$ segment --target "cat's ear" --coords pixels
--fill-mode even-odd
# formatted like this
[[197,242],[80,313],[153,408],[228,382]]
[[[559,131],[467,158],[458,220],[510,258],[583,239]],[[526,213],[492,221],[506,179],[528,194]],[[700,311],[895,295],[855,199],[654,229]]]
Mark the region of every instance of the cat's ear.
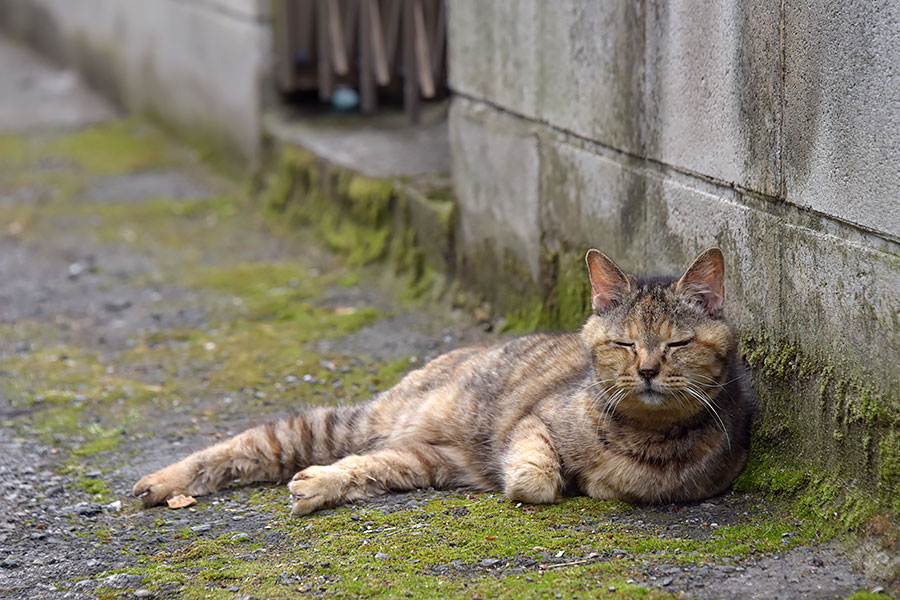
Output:
[[722,252],[717,248],[713,247],[703,252],[693,263],[675,285],[675,290],[679,293],[690,296],[699,301],[711,317],[717,316],[723,305],[725,297],[724,288],[724,260]]
[[617,304],[627,293],[631,288],[631,280],[612,260],[596,249],[590,249],[587,253],[585,258],[588,268],[592,289],[591,302],[593,311],[598,313],[607,310]]

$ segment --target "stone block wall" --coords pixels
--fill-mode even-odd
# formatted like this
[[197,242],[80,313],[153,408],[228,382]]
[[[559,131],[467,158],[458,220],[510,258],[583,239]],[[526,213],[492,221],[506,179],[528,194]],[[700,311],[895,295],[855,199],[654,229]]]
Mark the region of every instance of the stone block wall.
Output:
[[581,259],[587,247],[597,247],[636,272],[677,272],[708,245],[722,246],[727,260],[727,311],[744,333],[744,349],[765,408],[760,431],[796,457],[846,475],[888,497],[900,490],[900,254],[900,5],[885,0],[840,2],[827,8],[804,0],[704,3],[652,0],[602,4],[589,0],[453,0],[449,13],[449,70],[454,97],[449,121],[459,218],[460,272],[507,311],[530,289],[537,289],[545,325],[574,325],[585,305],[562,297],[581,290]]
[[153,116],[192,137],[227,146],[251,160],[258,155],[264,84],[269,72],[270,48],[269,1],[261,0],[0,0],[0,30],[35,46],[58,61],[79,70],[89,82],[128,110]]

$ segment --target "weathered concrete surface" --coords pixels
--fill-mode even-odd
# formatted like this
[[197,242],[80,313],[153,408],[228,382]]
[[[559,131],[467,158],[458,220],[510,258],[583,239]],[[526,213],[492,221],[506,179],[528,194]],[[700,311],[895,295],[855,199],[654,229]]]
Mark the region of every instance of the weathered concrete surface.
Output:
[[[490,263],[508,264],[507,257],[513,257],[526,268],[513,276],[522,277],[521,288],[526,288],[539,276],[539,248],[533,241],[539,237],[538,193],[539,185],[539,164],[537,138],[530,129],[511,116],[499,115],[494,119],[484,119],[484,111],[491,111],[486,106],[469,110],[457,103],[453,108],[451,143],[455,150],[454,187],[458,196],[471,201],[459,203],[459,248],[462,252],[462,275],[480,287],[489,289],[495,281]],[[497,177],[503,172],[509,177]],[[487,256],[494,256],[492,261],[486,260]]]
[[75,3],[65,0],[4,0],[0,5],[0,27],[16,38],[29,42],[62,63],[81,72],[92,85],[130,110],[153,115],[192,137],[227,143],[246,157],[254,158],[258,153],[264,77],[269,69],[269,29],[266,21],[267,3],[256,0],[174,1],[85,0]]
[[467,1],[450,4],[449,39],[450,83],[454,91],[630,154],[641,155],[678,168],[773,195],[780,191],[779,152],[781,105],[780,3],[773,0],[749,5],[736,0],[711,6],[680,2],[594,3],[577,0],[536,3]]
[[[771,195],[779,194],[779,153],[781,109],[780,0],[766,0],[749,3],[736,0],[712,3],[646,1],[645,54],[643,68],[646,77],[644,106],[640,117],[643,140],[642,155],[678,168]],[[577,125],[572,131],[581,132]]]
[[39,57],[0,37],[0,95],[4,100],[0,107],[0,131],[11,132],[41,129],[71,128],[108,119],[114,114],[114,109],[102,99],[82,86],[75,72],[52,67]]
[[790,0],[784,3],[785,103],[785,194],[788,201],[900,239],[900,171],[897,167],[900,147],[900,5],[886,0],[836,3],[824,11],[820,3]]
[[282,142],[300,146],[331,162],[371,177],[384,178],[421,175],[444,175],[450,172],[450,152],[446,120],[446,105],[425,107],[420,122],[414,125],[409,124],[404,114],[383,114],[376,117],[361,117],[357,115],[292,115],[273,110],[264,117],[264,127],[267,135]]

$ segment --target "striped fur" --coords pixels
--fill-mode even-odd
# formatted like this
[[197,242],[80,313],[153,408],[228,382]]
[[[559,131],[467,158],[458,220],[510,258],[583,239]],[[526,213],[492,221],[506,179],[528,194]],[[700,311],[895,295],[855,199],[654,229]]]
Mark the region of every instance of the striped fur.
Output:
[[310,409],[295,416],[248,430],[139,480],[133,491],[151,506],[178,494],[205,495],[233,481],[289,481],[294,513],[302,514],[391,490],[462,486],[503,491],[512,500],[537,503],[555,502],[568,493],[653,503],[702,499],[726,490],[745,462],[752,405],[738,365],[734,332],[719,314],[724,296],[722,254],[714,248],[701,255],[681,279],[640,280],[624,273],[595,249],[587,254],[595,310],[580,332],[557,335],[537,334],[490,346],[460,349],[437,358],[370,402],[352,407]]

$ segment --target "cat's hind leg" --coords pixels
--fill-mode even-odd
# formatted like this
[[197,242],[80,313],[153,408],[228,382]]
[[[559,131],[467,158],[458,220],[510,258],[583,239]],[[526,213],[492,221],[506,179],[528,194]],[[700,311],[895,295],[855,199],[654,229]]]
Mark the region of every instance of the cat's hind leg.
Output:
[[336,506],[344,503],[393,490],[399,491],[439,485],[447,480],[449,463],[434,447],[413,441],[401,448],[387,448],[364,454],[348,456],[330,465],[311,466],[297,473],[288,486],[292,496],[293,505],[292,514],[303,515],[319,509]]
[[511,500],[532,503],[553,503],[561,500],[564,483],[561,473],[560,462],[549,431],[544,423],[536,417],[532,415],[524,418],[518,423],[511,434],[509,444],[503,458],[504,494]]
[[233,480],[239,479],[245,482],[286,481],[299,469],[307,465],[329,463],[352,452],[357,445],[352,440],[360,436],[353,426],[355,416],[367,409],[363,406],[343,409],[331,407],[313,409],[285,419],[249,429],[233,437],[194,453],[182,460],[140,479],[133,488],[133,495],[141,497],[144,506],[153,506],[179,494],[198,496],[208,494],[224,487]]

